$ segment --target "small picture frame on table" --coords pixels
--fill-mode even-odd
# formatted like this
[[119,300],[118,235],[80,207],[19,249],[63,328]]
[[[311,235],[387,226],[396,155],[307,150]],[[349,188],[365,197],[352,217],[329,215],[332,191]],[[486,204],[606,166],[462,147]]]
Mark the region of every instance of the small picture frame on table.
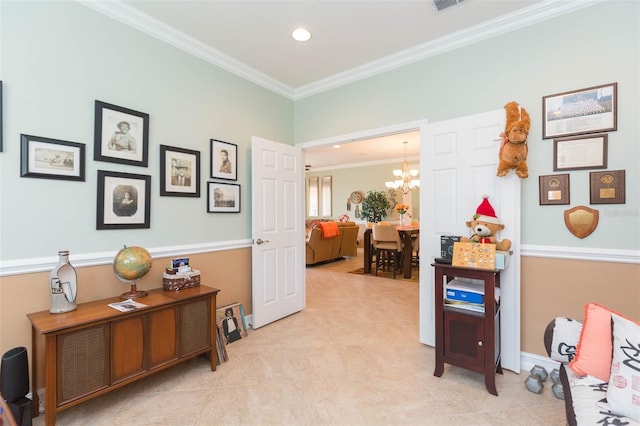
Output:
[[617,130],[617,83],[612,83],[592,87],[545,96],[542,98],[543,108],[542,114],[543,122],[543,139],[571,136],[594,133],[599,133]]
[[207,195],[207,212],[212,213],[240,213],[240,184],[233,184],[213,182],[208,182]]
[[148,159],[149,114],[95,100],[94,160],[138,166],[147,167]]
[[211,170],[211,177],[214,178],[237,181],[237,145],[230,143],[214,139],[211,139],[211,156],[210,160]]
[[25,177],[77,181],[85,181],[85,144],[59,140],[36,136],[21,134],[21,177]]
[[200,197],[200,152],[182,148],[160,145],[160,196]]
[[591,172],[590,175],[590,204],[625,204],[625,170],[617,170],[613,171]]
[[596,169],[606,169],[607,165],[607,153],[608,135],[602,135],[578,136],[564,138],[554,139],[554,171],[573,170]]
[[127,229],[150,228],[151,176],[98,170],[97,195],[97,229]]
[[569,186],[570,178],[570,174],[561,174],[557,175],[553,175],[539,176],[539,205],[565,205],[570,203],[570,191]]

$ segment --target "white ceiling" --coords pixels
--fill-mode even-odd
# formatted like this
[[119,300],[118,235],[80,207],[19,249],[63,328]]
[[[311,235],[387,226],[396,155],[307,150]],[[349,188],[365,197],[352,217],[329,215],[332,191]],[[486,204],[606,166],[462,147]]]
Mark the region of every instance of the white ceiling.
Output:
[[[586,6],[594,1],[578,0],[467,0],[438,12],[430,0],[304,0],[290,1],[260,0],[256,1],[234,0],[230,1],[212,0],[76,0],[83,4],[273,91],[295,100],[490,37]],[[348,162],[375,161],[393,154],[402,157],[402,140],[416,138],[415,134],[381,141],[380,150],[373,149],[369,141],[366,150],[358,148],[358,143],[327,155],[327,149],[309,149],[307,162],[315,167]],[[294,41],[289,34],[298,26],[303,26],[312,32],[312,39],[305,43]],[[411,143],[407,151],[409,156],[418,156]]]

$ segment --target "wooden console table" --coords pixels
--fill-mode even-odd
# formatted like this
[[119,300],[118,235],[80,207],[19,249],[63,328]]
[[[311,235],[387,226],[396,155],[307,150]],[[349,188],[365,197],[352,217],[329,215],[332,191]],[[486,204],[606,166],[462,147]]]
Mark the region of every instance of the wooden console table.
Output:
[[[44,376],[45,388],[45,425],[55,425],[56,413],[202,354],[208,354],[212,371],[216,371],[216,295],[220,290],[200,285],[177,292],[160,289],[150,290],[146,296],[135,300],[148,306],[128,312],[120,312],[107,304],[121,301],[119,296],[78,305],[78,309],[62,314],[51,314],[48,310],[27,315],[32,324],[33,372],[32,376],[33,416],[37,416],[39,403],[37,392],[40,377]],[[36,364],[40,354],[44,355],[44,366]]]
[[[495,372],[502,374],[501,362],[500,319],[500,304],[495,302],[495,288],[500,288],[500,271],[456,267],[446,264],[432,264],[435,270],[434,288],[435,312],[436,358],[434,376],[440,377],[444,372],[444,362],[485,374],[485,385],[490,394],[497,395],[495,380]],[[444,286],[455,277],[475,279],[484,281],[484,313],[461,309],[444,305]]]

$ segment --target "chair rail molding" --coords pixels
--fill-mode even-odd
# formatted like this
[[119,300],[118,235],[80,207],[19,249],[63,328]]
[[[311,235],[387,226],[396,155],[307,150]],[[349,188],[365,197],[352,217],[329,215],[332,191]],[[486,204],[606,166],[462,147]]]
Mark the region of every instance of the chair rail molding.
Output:
[[521,247],[521,256],[536,257],[541,257],[559,259],[565,259],[619,263],[625,263],[640,264],[640,250],[629,250],[583,247],[569,247],[555,246],[529,245],[523,244]]
[[[250,248],[252,245],[252,239],[240,240],[195,244],[152,248],[148,250],[153,258],[177,257],[194,254],[231,250],[241,248]],[[49,271],[58,263],[58,257],[57,255],[49,257],[18,259],[5,261],[0,261],[0,277],[5,276],[16,275]],[[111,264],[118,250],[115,251],[70,255],[70,261],[76,269],[80,268],[100,265]]]

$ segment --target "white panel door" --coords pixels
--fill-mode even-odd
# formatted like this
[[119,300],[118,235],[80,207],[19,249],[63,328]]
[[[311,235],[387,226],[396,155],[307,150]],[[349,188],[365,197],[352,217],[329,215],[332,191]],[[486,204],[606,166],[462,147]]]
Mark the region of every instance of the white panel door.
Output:
[[252,136],[252,306],[253,327],[257,328],[304,309],[306,301],[305,280],[305,257],[303,212],[304,206],[304,180],[301,149],[288,145]]
[[421,167],[420,209],[421,213],[421,256],[426,260],[420,263],[420,342],[434,346],[435,340],[434,295],[433,286],[434,276],[431,264],[434,258],[440,257],[440,235],[470,236],[471,232],[465,223],[471,219],[484,195],[489,196],[489,200],[505,227],[497,238],[502,239],[507,238],[512,241],[513,251],[509,267],[501,273],[502,302],[501,325],[502,367],[520,372],[520,260],[519,251],[520,229],[520,181],[513,172],[502,178],[496,176],[499,145],[499,134],[504,130],[505,112],[501,109],[491,112],[429,124],[421,135],[420,163]]

